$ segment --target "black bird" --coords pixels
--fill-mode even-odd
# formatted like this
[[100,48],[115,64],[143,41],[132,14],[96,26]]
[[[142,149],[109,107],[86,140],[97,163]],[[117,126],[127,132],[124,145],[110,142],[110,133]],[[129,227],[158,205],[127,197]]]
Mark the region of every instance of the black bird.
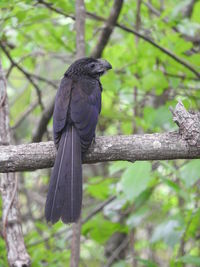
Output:
[[101,111],[101,97],[102,87],[99,79],[104,73],[113,67],[104,59],[82,58],[74,62],[65,73],[56,96],[53,117],[53,122],[54,142],[57,148],[57,154],[51,176],[45,209],[45,215],[47,222],[56,223],[60,218],[65,223],[76,222],[80,215],[82,203],[82,158],[83,154],[88,148],[95,137],[95,131],[98,119],[98,116]]

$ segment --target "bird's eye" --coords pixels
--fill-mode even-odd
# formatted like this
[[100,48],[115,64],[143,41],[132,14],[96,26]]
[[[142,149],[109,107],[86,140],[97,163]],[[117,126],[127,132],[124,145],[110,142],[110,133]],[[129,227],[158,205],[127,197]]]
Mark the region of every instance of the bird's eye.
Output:
[[92,68],[96,67],[95,66],[95,64],[93,63],[89,66]]

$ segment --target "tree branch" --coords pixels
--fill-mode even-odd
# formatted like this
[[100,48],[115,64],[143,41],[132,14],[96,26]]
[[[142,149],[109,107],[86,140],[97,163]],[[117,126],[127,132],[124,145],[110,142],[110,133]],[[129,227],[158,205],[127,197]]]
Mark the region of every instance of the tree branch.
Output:
[[117,24],[115,25],[122,29],[139,37],[149,43],[153,46],[160,50],[161,51],[166,54],[180,64],[188,69],[192,72],[199,78],[200,78],[200,73],[191,65],[187,62],[181,58],[180,58],[172,52],[166,48],[163,47],[158,44],[144,35],[123,25],[121,24]]
[[[30,258],[27,252],[25,247],[19,215],[18,208],[17,180],[16,173],[7,173],[0,176],[0,187],[2,198],[2,209],[3,233],[7,248],[7,254],[9,266],[13,266],[24,267],[30,266]],[[8,111],[8,107],[6,87],[6,83],[0,61],[0,144],[9,144],[10,142],[9,118]]]
[[[173,59],[180,64],[188,69],[193,73],[199,78],[200,78],[200,74],[191,64],[179,57],[169,50],[161,46],[155,42],[151,39],[147,37],[141,33],[129,28],[122,24],[116,23],[115,26],[127,32],[135,35],[144,40],[164,53]],[[54,11],[52,8],[52,5],[42,0],[41,1],[37,1],[43,4],[47,3],[46,4],[45,6],[46,6],[57,13],[61,14],[66,17],[71,17],[74,21],[75,19],[74,17],[67,14],[59,9],[56,10],[54,7]],[[87,17],[97,20],[106,22],[106,19],[103,17],[97,15],[90,12],[86,12]]]
[[48,122],[49,122],[52,116],[54,108],[54,105],[55,99],[52,99],[50,103],[48,105],[44,110],[35,130],[32,138],[32,142],[39,142],[41,141],[43,136],[47,129]]
[[105,23],[105,24],[102,31],[101,32],[99,39],[91,54],[92,57],[97,58],[101,57],[101,55],[104,49],[107,44],[118,19],[123,4],[123,0],[115,0],[110,13],[109,17]]
[[40,105],[42,110],[44,109],[43,103],[42,102],[41,93],[40,89],[34,81],[29,73],[25,70],[18,64],[13,60],[10,54],[7,50],[3,43],[3,42],[0,41],[0,46],[5,54],[8,58],[13,66],[17,68],[20,72],[22,72],[27,79],[33,86],[35,88],[38,99],[38,101]]
[[21,124],[26,118],[38,105],[38,100],[34,102],[28,106],[27,110],[24,111],[21,116],[17,119],[15,123],[11,128],[13,130],[14,130],[20,126]]
[[81,58],[85,56],[85,14],[86,16],[85,11],[84,0],[76,0],[76,37],[76,59],[77,59]]
[[53,6],[53,4],[42,0],[38,0],[37,2],[44,5],[45,6],[49,9],[53,11],[66,17],[68,17],[72,19],[73,20],[75,20],[75,16],[67,14],[60,9],[57,8]]
[[[172,110],[174,116],[174,120],[180,128],[180,133],[176,132],[136,135],[122,136],[112,136],[96,137],[96,143],[92,145],[84,156],[83,163],[93,163],[107,161],[126,160],[132,162],[138,160],[161,160],[184,159],[191,159],[200,158],[200,113],[194,114],[187,112],[181,102],[179,102],[174,110]],[[34,170],[39,169],[52,167],[55,159],[56,151],[53,142],[43,142],[39,143],[35,143],[15,146],[0,146],[0,172],[10,172]]]
[[[92,145],[84,156],[83,163],[93,163],[111,161],[124,160],[133,162],[139,160],[162,160],[185,159],[191,159],[200,158],[200,113],[191,113],[186,110],[181,102],[179,102],[174,110],[171,108],[173,115],[173,119],[179,127],[179,132],[160,133],[139,135],[119,136],[112,136],[96,137],[96,143]],[[42,142],[40,143],[36,143],[13,146],[0,145],[0,172],[11,172],[32,170],[52,167],[55,159],[56,151],[53,142]]]
[[[179,133],[175,132],[171,132],[169,133],[136,135],[124,136],[114,136],[96,137],[96,144],[91,146],[83,159],[83,163],[92,163],[121,160],[135,162],[133,161],[152,160],[162,160],[185,159],[191,159],[200,158],[200,147],[196,145],[189,145],[187,141],[183,139]],[[27,171],[52,167],[55,159],[56,151],[53,142],[42,142],[40,143],[36,143],[13,146],[0,146],[0,172],[6,172]]]

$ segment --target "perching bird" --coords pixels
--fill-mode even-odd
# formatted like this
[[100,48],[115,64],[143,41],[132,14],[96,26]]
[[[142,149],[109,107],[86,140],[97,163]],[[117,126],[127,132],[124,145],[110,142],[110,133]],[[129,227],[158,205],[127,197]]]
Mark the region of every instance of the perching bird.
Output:
[[101,111],[101,97],[102,87],[99,79],[104,73],[113,67],[104,59],[82,58],[74,62],[65,73],[57,92],[53,116],[53,122],[54,142],[58,150],[50,180],[50,182],[45,209],[45,215],[47,222],[56,223],[60,218],[65,223],[75,222],[79,219],[82,205],[82,155],[88,148],[95,137],[95,131],[98,119],[98,116]]

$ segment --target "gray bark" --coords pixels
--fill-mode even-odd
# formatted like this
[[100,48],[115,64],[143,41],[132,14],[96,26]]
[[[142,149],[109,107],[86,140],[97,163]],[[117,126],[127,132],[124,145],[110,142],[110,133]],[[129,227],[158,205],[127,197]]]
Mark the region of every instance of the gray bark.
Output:
[[[108,161],[124,160],[133,162],[139,160],[162,160],[185,159],[194,159],[200,158],[200,117],[199,113],[193,114],[186,111],[182,103],[178,103],[174,111],[172,109],[174,121],[179,125],[179,132],[160,133],[139,135],[119,136],[112,136],[96,137],[96,144],[92,144],[88,151],[84,156],[83,163],[94,163]],[[7,146],[0,146],[0,172],[7,172],[26,171],[52,167],[55,159],[56,151],[53,142],[41,142],[39,143],[26,144],[15,146],[11,145]]]
[[[94,163],[107,161],[128,160],[126,161],[149,160],[162,160],[185,159],[191,159],[200,158],[200,147],[196,146],[190,146],[186,140],[183,140],[178,132],[170,132],[172,133],[152,134],[121,136],[114,136],[96,137],[96,144],[91,146],[84,158],[83,163]],[[52,167],[55,159],[56,151],[53,142],[42,142],[40,143],[25,144],[16,146],[0,146],[0,172],[6,172],[27,171]]]
[[[26,250],[24,243],[22,229],[20,220],[19,215],[18,208],[17,182],[17,178],[15,173],[6,173],[1,175],[0,180],[0,188],[2,199],[2,210],[3,208],[2,217],[2,225],[3,231],[2,231],[6,244],[7,250],[7,254],[9,266],[14,267],[25,267],[30,266],[30,258]],[[10,142],[9,118],[8,109],[7,95],[6,88],[6,84],[1,65],[0,61],[0,144],[4,145],[8,145]]]

